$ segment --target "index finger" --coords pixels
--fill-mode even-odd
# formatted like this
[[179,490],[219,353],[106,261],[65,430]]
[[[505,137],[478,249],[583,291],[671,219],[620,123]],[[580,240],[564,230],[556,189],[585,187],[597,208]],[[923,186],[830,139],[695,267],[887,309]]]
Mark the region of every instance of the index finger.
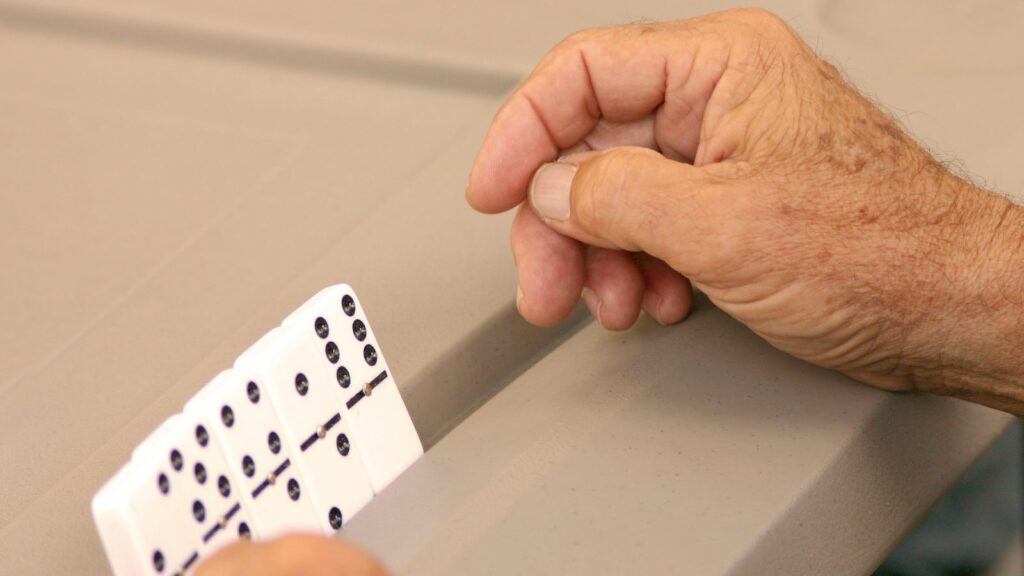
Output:
[[474,164],[467,189],[467,200],[477,210],[490,213],[507,210],[523,202],[531,176],[542,164],[556,159],[561,151],[576,145],[588,135],[600,119],[616,122],[628,122],[649,116],[665,103],[667,93],[674,92],[672,106],[658,114],[680,122],[673,129],[682,131],[698,129],[704,105],[722,71],[727,56],[714,58],[719,64],[694,70],[699,44],[694,37],[694,20],[673,23],[587,30],[572,35],[549,53],[530,76],[512,95],[497,113]]

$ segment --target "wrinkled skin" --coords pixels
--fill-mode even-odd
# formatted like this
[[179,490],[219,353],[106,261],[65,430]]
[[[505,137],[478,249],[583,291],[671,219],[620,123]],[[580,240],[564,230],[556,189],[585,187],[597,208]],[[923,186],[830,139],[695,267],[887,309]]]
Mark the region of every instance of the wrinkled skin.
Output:
[[[575,34],[553,49],[498,113],[474,165],[466,195],[472,207],[491,214],[519,207],[511,234],[521,288],[516,301],[525,319],[546,326],[564,319],[581,296],[607,329],[627,329],[643,310],[665,325],[683,320],[691,305],[691,284],[775,346],[800,358],[842,371],[869,384],[891,390],[922,390],[954,395],[1024,415],[1024,215],[1018,207],[951,174],[821,59],[783,22],[762,10],[736,10],[678,22],[590,30]],[[290,536],[264,543],[237,543],[200,566],[196,576],[360,576],[386,573],[371,557],[335,538]]]
[[662,323],[678,322],[689,310],[691,283],[717,305],[783,351],[888,390],[927,390],[967,398],[1021,414],[1024,365],[1024,284],[1021,280],[1024,221],[1021,208],[952,174],[821,59],[781,20],[762,10],[738,10],[678,22],[589,30],[572,35],[553,50],[499,111],[475,163],[467,191],[468,202],[483,213],[519,208],[511,234],[519,277],[518,309],[532,323],[549,326],[565,317],[581,295],[605,327],[627,329],[643,309]]

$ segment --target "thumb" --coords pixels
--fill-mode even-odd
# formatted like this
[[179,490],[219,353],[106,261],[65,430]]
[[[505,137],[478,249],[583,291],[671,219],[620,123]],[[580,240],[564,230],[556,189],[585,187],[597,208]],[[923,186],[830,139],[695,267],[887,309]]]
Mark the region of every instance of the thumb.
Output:
[[532,208],[548,226],[563,234],[588,244],[631,251],[644,251],[669,263],[686,261],[695,264],[689,256],[705,255],[711,234],[720,233],[727,218],[724,211],[730,195],[717,193],[730,184],[710,176],[705,169],[671,160],[650,149],[633,147],[621,147],[598,151],[572,154],[542,166],[535,172],[530,186],[529,197]]

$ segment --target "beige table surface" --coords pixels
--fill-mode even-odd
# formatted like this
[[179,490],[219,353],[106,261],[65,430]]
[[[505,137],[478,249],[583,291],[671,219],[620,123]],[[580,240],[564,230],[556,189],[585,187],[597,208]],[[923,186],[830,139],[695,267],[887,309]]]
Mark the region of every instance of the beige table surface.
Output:
[[[345,280],[360,291],[428,450],[426,457],[345,529],[402,573],[610,573],[636,565],[655,573],[861,573],[868,571],[1009,421],[1004,415],[954,401],[882,394],[786,358],[704,303],[690,321],[666,331],[643,323],[627,335],[606,335],[581,316],[554,330],[528,328],[513,311],[514,273],[507,249],[507,217],[477,217],[461,201],[469,162],[500,99],[552,43],[581,26],[692,15],[725,5],[712,2],[422,2],[158,2],[41,0],[0,3],[0,132],[0,261],[4,280],[0,300],[0,572],[13,574],[102,573],[107,569],[88,512],[89,497],[138,441],[248,345],[315,290]],[[769,3],[943,157],[957,160],[998,190],[1024,193],[1024,119],[1013,111],[1024,80],[1020,7],[1009,0],[938,10],[926,1]]]

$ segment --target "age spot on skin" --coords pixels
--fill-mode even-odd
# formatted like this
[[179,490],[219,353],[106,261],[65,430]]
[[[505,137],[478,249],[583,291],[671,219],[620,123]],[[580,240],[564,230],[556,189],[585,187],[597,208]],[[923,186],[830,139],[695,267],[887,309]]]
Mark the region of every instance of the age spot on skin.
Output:
[[862,224],[870,224],[874,223],[878,221],[878,214],[874,211],[868,206],[862,206],[858,211],[859,219]]

